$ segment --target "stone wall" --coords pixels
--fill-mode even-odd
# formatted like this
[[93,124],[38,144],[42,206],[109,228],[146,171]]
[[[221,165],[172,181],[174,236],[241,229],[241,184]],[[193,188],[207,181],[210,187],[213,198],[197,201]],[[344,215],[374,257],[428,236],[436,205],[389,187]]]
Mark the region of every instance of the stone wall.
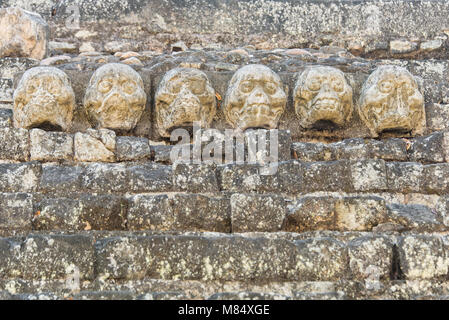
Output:
[[[449,207],[448,65],[445,56],[444,20],[434,22],[448,5],[446,1],[355,2],[351,1],[274,1],[214,2],[177,2],[161,10],[159,2],[80,2],[83,31],[64,28],[66,2],[34,1],[22,5],[41,13],[51,27],[48,57],[41,60],[23,56],[23,45],[19,55],[0,57],[0,299],[448,299],[449,249],[448,243]],[[158,119],[166,107],[182,110],[183,122],[169,113],[167,131],[181,127],[207,112],[213,116],[200,119],[221,135],[228,129],[249,129],[242,134],[246,156],[243,163],[220,157],[213,162],[176,161],[170,154],[178,146],[160,131]],[[279,154],[274,175],[262,175],[263,161],[250,161],[248,144],[250,133],[277,134]],[[263,84],[270,103],[256,102],[235,121],[226,108],[253,99],[240,93],[235,100],[231,97],[234,86],[251,93]],[[120,80],[129,100],[111,99],[100,94],[116,85],[110,73]],[[393,40],[402,38],[417,48],[414,52],[395,52]],[[314,73],[329,96],[314,104],[317,81],[306,80]],[[99,52],[80,52],[80,46],[89,38]],[[436,51],[425,51],[425,42],[442,41]],[[221,45],[194,49],[196,39]],[[348,45],[359,38],[367,41],[358,52]],[[265,33],[255,36],[262,28],[278,35],[267,43]],[[187,92],[186,85],[204,83],[204,89]],[[120,31],[123,38],[107,50],[107,45]],[[370,56],[369,45],[387,43]],[[364,108],[379,110],[376,117],[365,116]],[[187,141],[187,150],[195,150],[197,141]],[[200,153],[207,148],[208,139],[199,142]],[[382,22],[378,31],[375,17],[380,11]],[[282,109],[280,117],[267,111]],[[309,105],[314,112],[298,112]],[[200,21],[196,31],[190,21]],[[203,19],[195,19],[200,7]],[[119,109],[118,117],[107,117]],[[139,46],[122,46],[125,41]]]

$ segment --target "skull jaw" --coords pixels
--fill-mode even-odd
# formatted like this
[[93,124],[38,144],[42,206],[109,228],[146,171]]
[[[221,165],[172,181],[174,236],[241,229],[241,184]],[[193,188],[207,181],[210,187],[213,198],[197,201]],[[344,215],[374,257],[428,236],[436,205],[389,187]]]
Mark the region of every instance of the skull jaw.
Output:
[[66,131],[68,128],[67,122],[69,121],[68,116],[60,113],[63,108],[60,108],[56,101],[51,101],[46,103],[35,102],[31,102],[24,106],[22,111],[20,113],[22,114],[21,121],[22,127],[27,129],[38,128],[48,131]]
[[312,129],[310,128],[319,129],[332,129],[344,125],[346,121],[346,116],[340,102],[336,101],[332,101],[332,103],[320,103],[309,106],[307,110],[305,110],[305,117],[301,122],[301,126],[305,128]]

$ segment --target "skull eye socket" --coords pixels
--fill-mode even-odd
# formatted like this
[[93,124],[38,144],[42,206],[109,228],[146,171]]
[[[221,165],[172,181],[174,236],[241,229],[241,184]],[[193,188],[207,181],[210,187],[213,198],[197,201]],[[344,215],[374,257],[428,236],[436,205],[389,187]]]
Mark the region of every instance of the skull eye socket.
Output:
[[342,80],[337,78],[332,80],[332,87],[335,91],[340,92],[342,92],[344,88],[344,84]]
[[250,93],[253,89],[253,83],[249,81],[243,81],[240,85],[240,90],[244,93]]
[[271,95],[275,93],[277,89],[276,85],[274,83],[270,82],[266,82],[264,86],[264,90],[266,93]]
[[123,91],[127,94],[131,94],[135,92],[137,87],[135,83],[133,81],[129,80],[122,82],[122,87]]
[[98,89],[101,93],[105,93],[109,92],[112,88],[112,83],[107,80],[102,80],[98,85]]
[[308,80],[307,85],[308,89],[312,91],[318,91],[321,87],[321,81],[320,79],[316,77],[313,77]]
[[379,91],[383,93],[390,93],[392,91],[393,87],[393,82],[389,80],[383,80],[385,81],[381,81],[378,85]]
[[198,95],[199,94],[203,93],[205,89],[205,85],[204,81],[198,80],[194,81],[191,81],[190,84],[190,89],[192,92],[193,93]]
[[37,90],[36,86],[34,84],[30,83],[26,88],[27,95],[28,94],[34,94]]

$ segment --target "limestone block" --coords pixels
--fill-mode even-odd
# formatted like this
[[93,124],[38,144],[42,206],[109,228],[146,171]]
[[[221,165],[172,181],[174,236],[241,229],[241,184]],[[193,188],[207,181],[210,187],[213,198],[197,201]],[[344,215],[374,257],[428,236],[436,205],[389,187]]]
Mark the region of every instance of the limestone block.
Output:
[[116,156],[118,161],[132,161],[146,159],[151,156],[151,152],[149,142],[147,138],[135,137],[117,137],[116,144]]
[[0,230],[4,231],[19,230],[24,230],[31,231],[31,219],[33,216],[33,204],[32,202],[33,198],[31,194],[23,193],[0,193]]
[[81,177],[84,169],[80,166],[67,166],[51,164],[47,164],[42,166],[42,174],[39,185],[39,191],[44,193],[59,194],[65,195],[78,192],[81,190]]
[[11,109],[0,109],[0,128],[7,128],[12,126],[12,122],[13,114]]
[[157,164],[150,162],[144,162],[144,163],[126,167],[126,173],[129,180],[129,185],[126,191],[139,192],[164,192],[173,191],[173,171],[172,166]]
[[164,137],[169,137],[172,130],[178,127],[192,127],[194,122],[198,122],[201,127],[209,128],[212,121],[216,113],[216,104],[215,91],[205,73],[197,69],[189,68],[177,68],[169,71],[163,78],[160,83],[155,96],[156,102],[156,120],[159,134]]
[[121,192],[129,192],[129,177],[126,166],[120,163],[119,164],[101,163],[94,163],[86,165],[81,175],[81,188],[100,193]]
[[231,227],[230,208],[229,199],[214,197],[210,197],[198,194],[178,194],[169,199],[166,195],[138,195],[131,197],[128,218],[128,228],[135,230],[168,230],[191,231],[231,232]]
[[0,8],[0,57],[28,57],[41,60],[47,55],[48,47],[48,41],[49,27],[39,14],[27,11],[17,7]]
[[335,151],[332,144],[319,143],[303,142],[293,142],[292,144],[293,156],[299,160],[306,162],[323,161],[331,161],[336,160],[336,156]]
[[349,242],[348,247],[349,265],[353,277],[357,279],[362,279],[374,281],[384,280],[388,280],[390,276],[390,272],[392,268],[393,256],[393,243],[385,237],[381,236],[373,236],[371,237],[367,237],[357,238]]
[[363,160],[361,161],[352,161],[351,166],[352,184],[355,191],[376,191],[385,190],[387,187],[387,182],[385,162],[384,160]]
[[386,162],[387,189],[391,192],[401,192],[403,193],[420,192],[422,189],[423,171],[423,167],[420,163],[408,162]]
[[407,143],[404,139],[396,138],[392,138],[388,139],[379,140],[371,139],[366,142],[368,148],[370,152],[370,156],[375,159],[382,159],[388,161],[403,161],[407,160]]
[[97,161],[106,162],[115,162],[115,157],[116,139],[115,132],[111,130],[103,129],[98,130],[88,129],[86,133],[76,133],[74,138],[75,158],[76,161],[93,162]]
[[441,164],[437,164],[427,165],[423,166],[422,190],[427,193],[433,193],[444,194],[449,191],[449,163],[443,163]]
[[408,205],[396,204],[387,204],[388,213],[388,217],[391,222],[399,224],[403,226],[403,230],[412,230],[416,232],[435,232],[444,231],[446,228],[440,219],[435,212],[428,207],[423,205],[413,204]]
[[398,244],[400,267],[407,280],[424,279],[432,279],[440,277],[442,278],[447,276],[448,272],[448,264],[447,252],[441,238],[437,236],[425,235],[409,235],[402,238]]
[[408,152],[408,157],[411,161],[431,163],[438,162],[444,162],[446,157],[446,145],[445,134],[442,132],[436,132],[427,136],[419,137],[413,139]]
[[0,101],[3,103],[12,103],[13,101],[13,92],[14,92],[12,79],[4,78],[0,78]]
[[73,135],[57,132],[47,132],[43,130],[39,129],[32,129],[30,132],[30,140],[31,144],[30,155],[31,160],[49,161],[66,160],[71,160],[73,157]]
[[313,238],[304,240],[296,241],[298,253],[296,256],[296,270],[302,279],[306,279],[310,281],[330,281],[340,279],[346,274],[348,257],[346,248],[344,243],[329,237],[322,237],[320,238]]
[[350,162],[347,160],[338,160],[340,161],[318,162],[305,163],[303,170],[304,174],[303,185],[305,190],[309,192],[320,191],[349,191],[353,189],[351,178],[351,171]]
[[84,107],[87,115],[92,124],[98,128],[105,128],[115,130],[123,130],[127,131],[132,130],[140,119],[145,108],[147,96],[144,90],[143,80],[139,74],[128,65],[116,63],[109,63],[97,69],[90,79],[84,98]]
[[293,202],[292,204],[288,205],[288,212],[283,229],[290,232],[299,232],[321,230],[335,230],[335,205],[338,199],[334,197],[305,196]]
[[24,161],[28,160],[29,154],[30,143],[29,140],[29,134],[28,130],[23,129],[19,128],[0,128],[0,159],[6,159]]
[[330,122],[338,126],[342,126],[348,122],[351,118],[353,113],[352,88],[341,71],[335,68],[326,66],[312,66],[305,69],[298,77],[294,91],[295,109],[300,125],[305,128],[310,128],[321,124]]
[[242,67],[234,74],[229,84],[223,107],[223,111],[228,122],[233,128],[239,128],[242,130],[249,128],[261,128],[272,129],[277,128],[278,122],[285,109],[287,100],[287,96],[284,90],[283,85],[278,75],[266,66],[253,64]]
[[384,131],[389,131],[393,130],[403,132],[412,132],[413,135],[424,133],[426,123],[424,107],[424,99],[419,90],[417,81],[409,71],[402,67],[389,65],[385,65],[377,68],[368,78],[363,86],[359,102],[359,114],[361,119],[370,130],[372,136],[376,137]]
[[16,163],[10,164],[6,163],[0,164],[0,191],[5,192],[29,192],[36,191],[39,181],[41,174],[41,165],[37,162],[28,162],[26,163]]
[[36,230],[123,230],[125,227],[125,222],[127,214],[127,204],[125,200],[120,197],[112,195],[82,195],[79,199],[67,198],[56,198],[44,199],[37,204],[37,209],[39,214],[34,216],[33,221],[33,225]]
[[215,167],[214,165],[204,164],[185,163],[181,162],[176,162],[173,166],[173,172],[174,186],[178,187],[181,191],[198,192],[218,192],[219,190]]
[[75,107],[75,96],[68,77],[64,72],[54,67],[36,67],[26,71],[22,77],[14,93],[14,126],[24,128],[34,128],[38,127],[46,129],[54,129],[66,131],[70,128],[73,116],[73,111]]
[[79,273],[80,280],[92,280],[94,276],[94,263],[95,259],[93,241],[89,236],[81,235],[29,235],[22,243],[20,255],[20,272],[16,275],[25,279],[34,279],[38,280],[42,279],[56,279],[65,280],[76,272]]
[[381,223],[386,222],[386,205],[384,199],[376,197],[345,197],[336,201],[335,207],[336,227],[337,230],[346,231],[350,230],[353,231],[369,231],[374,227]]
[[244,232],[259,231],[263,232],[276,231],[280,231],[286,215],[286,208],[284,199],[282,197],[275,195],[259,195],[233,194],[231,197],[231,206],[232,232]]

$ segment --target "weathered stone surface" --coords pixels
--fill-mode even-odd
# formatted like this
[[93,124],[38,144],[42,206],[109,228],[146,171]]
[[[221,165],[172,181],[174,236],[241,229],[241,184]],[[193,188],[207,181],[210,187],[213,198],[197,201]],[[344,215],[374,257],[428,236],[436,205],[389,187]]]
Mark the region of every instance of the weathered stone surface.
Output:
[[346,272],[348,265],[348,258],[347,251],[343,243],[335,239],[322,237],[324,238],[310,239],[297,241],[295,242],[298,250],[298,254],[296,262],[296,269],[301,279],[307,279],[313,281],[329,281],[335,279],[340,279]]
[[0,128],[7,128],[12,126],[12,119],[13,115],[12,110],[8,109],[0,109]]
[[428,136],[415,138],[412,143],[408,152],[408,158],[412,161],[429,163],[440,162],[445,162],[445,154],[446,150],[445,137],[443,132],[437,132]]
[[249,300],[253,301],[260,300],[289,300],[290,297],[283,295],[272,293],[247,292],[223,292],[214,294],[207,299],[210,300]]
[[129,185],[127,191],[136,192],[162,192],[173,191],[174,187],[173,182],[173,171],[171,166],[164,165],[147,162],[148,163],[130,166],[125,170],[129,180]]
[[378,191],[387,189],[386,167],[384,160],[366,160],[364,161],[352,161],[350,167],[351,174],[352,178],[352,184],[355,191]]
[[106,128],[114,130],[130,130],[134,128],[141,117],[145,108],[146,102],[146,94],[141,76],[129,66],[123,64],[109,63],[97,69],[90,80],[85,95],[83,104],[86,112],[92,124],[99,128]]
[[292,147],[293,157],[301,161],[307,162],[322,161],[332,161],[336,160],[335,152],[332,144],[317,143],[301,142],[293,142]]
[[[304,189],[308,192],[327,190],[325,191],[348,191],[352,189],[352,180],[359,181],[360,176],[364,173],[361,172],[362,168],[361,168],[355,172],[360,174],[352,179],[351,180],[351,171],[350,162],[346,160],[339,160],[341,161],[321,162],[317,162],[305,163],[303,167],[304,177],[303,181]],[[354,172],[352,174],[354,177]]]
[[259,165],[255,164],[229,164],[218,167],[218,172],[221,189],[226,191],[235,192],[252,192],[269,193],[282,192],[294,194],[303,190],[304,186],[303,179],[303,167],[300,161],[291,160],[279,163],[274,174],[264,174]]
[[338,126],[342,126],[348,122],[352,116],[353,112],[352,89],[345,78],[344,73],[334,67],[320,66],[312,66],[305,69],[298,77],[294,91],[295,109],[300,125],[305,128],[310,128],[316,126],[320,127],[323,123],[330,122]]
[[52,67],[35,67],[25,72],[22,77],[14,93],[14,126],[28,129],[38,127],[48,129],[57,129],[65,131],[71,127],[75,105],[75,96],[68,77],[64,72],[59,69]]
[[437,236],[425,235],[409,235],[402,238],[398,244],[400,264],[401,269],[407,280],[440,278],[448,276],[448,262],[447,253],[441,239]]
[[41,167],[39,163],[35,162],[26,162],[28,163],[8,164],[0,164],[0,190],[3,192],[31,192],[36,190],[38,185],[39,180],[41,173]]
[[98,130],[88,129],[86,133],[76,133],[74,139],[74,153],[76,161],[93,162],[97,161],[104,162],[115,162],[116,137],[114,131],[103,129]]
[[172,130],[181,127],[192,127],[195,121],[200,127],[209,128],[216,111],[216,104],[215,91],[211,85],[205,73],[197,69],[189,68],[177,68],[169,71],[162,79],[155,95],[156,105],[156,121],[159,133],[162,137],[169,137]]
[[196,192],[218,192],[219,188],[217,178],[215,165],[200,164],[190,163],[176,162],[173,166],[173,185],[183,191]]
[[370,158],[370,150],[369,146],[364,139],[358,138],[352,139],[346,139],[340,142],[334,143],[330,145],[334,150],[335,155],[337,160],[347,159],[350,160],[364,160]]
[[32,202],[33,198],[31,194],[23,193],[0,193],[0,230],[5,231],[18,230],[23,231],[23,230],[27,231],[31,230],[31,219],[33,215],[33,204]]
[[390,273],[392,269],[393,257],[393,245],[391,241],[382,236],[375,236],[371,237],[364,237],[355,239],[349,242],[348,247],[349,264],[352,277],[356,279],[361,279],[373,281],[386,280],[390,279]]
[[426,112],[427,126],[428,130],[433,131],[445,130],[449,128],[449,105],[445,104],[440,104],[434,103],[426,106]]
[[0,128],[0,159],[8,159],[13,160],[26,161],[29,157],[30,142],[29,141],[29,135],[28,131],[24,129],[8,128]]
[[30,235],[23,241],[19,257],[20,267],[18,275],[25,279],[66,279],[79,276],[80,280],[94,279],[94,248],[91,238],[87,236],[77,235],[53,235],[49,236],[41,235]]
[[72,194],[81,191],[81,177],[83,172],[83,168],[79,166],[72,166],[50,165],[42,165],[42,174],[39,185],[39,191],[44,193],[59,194],[63,195],[68,194]]
[[[256,130],[248,130],[244,132],[244,140],[246,157],[246,161],[251,162],[258,162],[262,164],[266,163],[266,164],[283,161],[287,161],[291,159],[291,148],[292,142],[290,130],[283,130],[273,129],[269,130],[263,129],[258,129]],[[236,148],[235,144],[233,148]]]
[[91,163],[93,164],[86,165],[81,176],[81,187],[96,192],[104,193],[117,192],[129,192],[129,178],[126,166],[119,164]]
[[386,161],[403,161],[407,160],[407,142],[403,139],[393,138],[382,140],[377,140],[371,139],[367,141],[367,145],[371,157],[377,159],[382,159]]
[[30,140],[31,144],[30,153],[30,160],[50,161],[65,160],[69,160],[73,159],[73,135],[68,134],[64,133],[54,132],[47,132],[43,130],[39,129],[32,129],[30,132]]
[[31,68],[39,65],[39,60],[29,58],[17,57],[7,57],[3,58],[0,58],[0,77],[13,80],[14,76]]
[[104,300],[134,300],[136,299],[136,295],[131,291],[103,291],[99,292],[82,292],[78,293],[73,296],[73,300],[93,300],[97,301]]
[[12,103],[13,101],[13,94],[14,92],[13,83],[12,79],[4,78],[0,78],[0,101],[3,103]]
[[170,156],[173,146],[169,145],[150,145],[154,159],[155,162],[158,162],[166,164],[171,164],[171,160]]
[[416,51],[418,46],[416,42],[409,41],[401,39],[397,40],[390,41],[390,51],[394,54],[400,54],[409,53],[415,51]]
[[403,226],[404,230],[413,230],[417,232],[433,232],[444,231],[446,228],[438,216],[436,212],[432,211],[429,207],[422,205],[410,205],[392,204],[387,205],[388,211],[388,217],[390,221],[399,224]]
[[48,45],[48,39],[49,29],[47,24],[39,14],[21,9],[17,7],[5,8],[0,9],[0,57],[28,57],[36,59],[42,59],[47,55]]
[[298,199],[288,206],[289,211],[284,224],[283,229],[287,231],[294,232],[314,231],[323,230],[356,231],[369,231],[377,225],[386,221],[387,215],[385,201],[377,197],[348,197],[314,196],[306,196]]
[[[99,276],[114,279],[142,279],[145,275],[161,279],[200,279],[205,281],[213,279],[226,281],[250,279],[263,279],[267,280],[278,279],[290,279],[299,278],[295,270],[296,248],[294,243],[284,240],[272,240],[264,238],[250,238],[219,235],[215,235],[198,237],[190,236],[158,236],[131,238],[112,238],[100,240],[97,247]],[[309,279],[315,275],[318,279],[329,277],[325,272],[321,278],[321,272],[324,264],[320,264],[314,269],[308,264],[303,266],[300,277]],[[302,254],[309,255],[309,250],[304,250]],[[126,251],[134,253],[131,255],[124,255]],[[110,264],[111,259],[115,260],[117,264]],[[319,260],[326,261],[327,255]],[[332,275],[338,274],[339,270],[335,270]],[[328,257],[336,259],[336,254]]]
[[416,79],[405,68],[391,65],[381,66],[369,76],[362,88],[359,104],[359,114],[364,123],[370,130],[372,136],[376,137],[385,130],[411,131],[413,135],[423,133],[425,128],[425,121],[424,100],[422,95],[419,91],[418,85]]
[[149,142],[147,138],[135,137],[120,137],[122,136],[116,138],[116,150],[115,154],[118,161],[131,161],[147,159],[151,157],[151,152]]
[[376,197],[344,197],[344,198],[337,200],[335,206],[336,228],[337,230],[348,231],[368,231],[377,225],[386,221],[386,207],[384,199]]
[[230,197],[231,206],[232,232],[269,231],[280,231],[286,215],[286,206],[285,201],[282,197],[275,195],[260,195],[234,194]]
[[422,189],[424,191],[427,193],[447,193],[449,189],[449,164],[445,163],[443,164],[439,164],[427,165],[423,166]]
[[279,119],[285,110],[287,98],[283,85],[279,76],[266,66],[260,65],[247,65],[238,70],[232,78],[229,84],[223,107],[223,111],[228,122],[234,128],[239,128],[242,130],[249,128],[263,128],[272,129],[277,128]]
[[334,197],[305,196],[298,199],[288,206],[288,213],[285,220],[283,229],[290,232],[299,232],[319,230],[335,230],[335,206],[338,199]]
[[84,195],[78,199],[62,198],[58,198],[44,199],[37,204],[36,208],[38,212],[33,219],[33,225],[35,229],[40,230],[120,230],[125,228],[125,224],[127,213],[127,202],[120,197],[109,195],[93,196],[95,195]]
[[137,195],[132,197],[128,217],[128,228],[135,230],[169,230],[192,231],[231,232],[230,204],[228,199],[204,196],[199,194],[177,194],[173,198],[169,198],[165,195]]
[[423,177],[423,170],[424,166],[419,163],[409,162],[388,162],[384,165],[386,166],[387,188],[390,192],[401,192],[403,193],[420,192],[422,188],[421,186]]

